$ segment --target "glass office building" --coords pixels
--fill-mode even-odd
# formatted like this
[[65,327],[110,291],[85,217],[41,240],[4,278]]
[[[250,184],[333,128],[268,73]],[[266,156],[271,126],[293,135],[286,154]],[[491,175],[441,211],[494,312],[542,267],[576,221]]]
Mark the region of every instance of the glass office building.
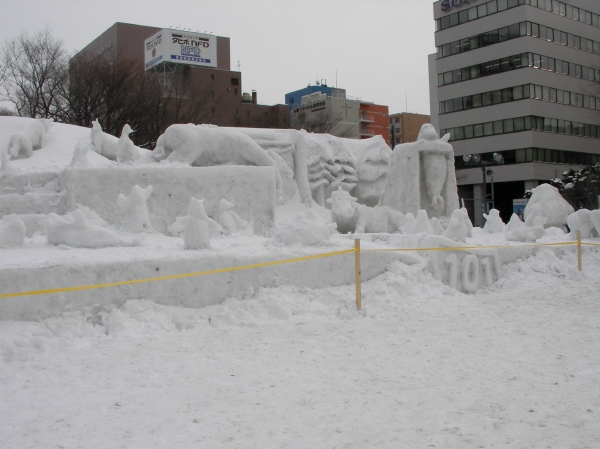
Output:
[[[434,3],[436,53],[429,56],[431,121],[441,134],[450,133],[455,153],[459,192],[478,226],[483,222],[481,212],[490,207],[493,177],[494,203],[505,221],[511,216],[513,199],[522,199],[525,191],[562,174],[566,170],[600,162],[600,0],[441,0]],[[463,156],[477,154],[486,166],[486,197],[484,193],[482,164],[465,163]],[[494,154],[502,155],[503,165],[495,165]]]

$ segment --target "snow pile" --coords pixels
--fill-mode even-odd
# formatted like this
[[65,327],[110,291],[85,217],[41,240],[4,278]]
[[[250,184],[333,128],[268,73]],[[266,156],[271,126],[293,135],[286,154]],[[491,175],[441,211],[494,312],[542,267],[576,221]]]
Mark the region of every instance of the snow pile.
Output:
[[283,245],[299,245],[303,246],[310,245],[315,245],[330,241],[330,237],[335,231],[337,227],[335,223],[327,224],[320,223],[314,213],[309,210],[304,214],[300,214],[293,219],[282,223],[278,226],[278,230],[272,239],[276,244]]

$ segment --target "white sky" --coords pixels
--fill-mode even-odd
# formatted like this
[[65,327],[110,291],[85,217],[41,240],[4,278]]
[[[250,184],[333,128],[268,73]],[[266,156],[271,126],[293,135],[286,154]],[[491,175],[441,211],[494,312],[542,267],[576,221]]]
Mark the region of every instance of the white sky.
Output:
[[284,103],[285,93],[299,89],[319,79],[327,79],[327,84],[335,86],[337,69],[338,87],[347,89],[347,94],[380,104],[389,105],[390,113],[405,112],[405,90],[407,90],[408,111],[429,114],[429,101],[427,55],[435,51],[432,0],[138,0],[2,0],[0,19],[0,43],[17,35],[22,31],[35,32],[48,25],[55,36],[63,40],[68,51],[79,50],[116,22],[125,22],[150,26],[188,28],[231,38],[231,68],[235,71],[240,60],[244,91],[257,90],[260,104]]

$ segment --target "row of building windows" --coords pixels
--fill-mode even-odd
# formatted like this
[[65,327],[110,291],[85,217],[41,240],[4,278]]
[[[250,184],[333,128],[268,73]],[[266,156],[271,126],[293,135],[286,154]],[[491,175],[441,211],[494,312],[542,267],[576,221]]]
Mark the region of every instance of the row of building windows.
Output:
[[442,58],[495,44],[523,36],[531,36],[591,53],[600,54],[600,42],[595,41],[531,22],[522,22],[467,38],[462,39],[437,47],[437,59]]
[[492,0],[487,2],[441,18],[436,20],[436,31],[443,30],[449,28],[508,9],[527,4],[571,19],[592,25],[596,27],[600,27],[600,15],[569,5],[557,0]]
[[[505,165],[532,162],[545,162],[575,165],[596,165],[600,160],[600,155],[596,154],[557,150],[531,147],[522,149],[498,151],[503,157]],[[455,167],[459,169],[471,168],[464,161],[463,156],[455,156]],[[493,157],[495,153],[480,153],[483,161],[493,162]]]
[[531,67],[588,80],[593,81],[600,82],[600,69],[596,69],[533,53],[524,53],[475,65],[438,74],[438,86],[450,85],[455,83],[492,75],[526,67]]
[[600,138],[600,126],[549,118],[533,116],[520,117],[451,128],[441,130],[441,135],[450,134],[450,140],[453,141],[497,135],[534,130],[578,136],[594,138]]
[[513,87],[496,90],[479,94],[466,96],[439,102],[439,113],[444,114],[499,104],[527,99],[535,99],[540,100],[594,110],[600,109],[600,98],[596,97],[533,84],[526,84]]

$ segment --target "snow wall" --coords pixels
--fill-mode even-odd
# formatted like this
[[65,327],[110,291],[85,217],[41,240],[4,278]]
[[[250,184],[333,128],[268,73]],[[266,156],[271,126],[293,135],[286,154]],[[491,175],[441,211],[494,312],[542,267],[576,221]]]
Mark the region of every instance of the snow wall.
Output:
[[[354,282],[354,253],[338,256],[247,270],[196,277],[90,290],[45,295],[3,298],[0,302],[0,320],[33,320],[56,316],[65,311],[79,310],[94,305],[105,307],[120,306],[128,299],[145,299],[161,304],[198,308],[218,304],[231,297],[242,298],[253,288],[283,285],[291,285],[301,288],[321,288],[344,285]],[[25,269],[20,268],[0,270],[0,284],[5,292],[22,291],[25,286],[30,291],[76,286],[101,284],[133,279],[141,279],[246,265],[305,256],[306,252],[290,250],[269,256],[225,254],[190,251],[188,257],[176,259],[167,257],[136,261],[121,261],[117,259],[109,263],[82,263],[52,264],[44,267]],[[391,261],[404,259],[401,253],[363,254],[362,279],[367,281],[384,272]],[[353,304],[354,299],[351,295],[348,299],[349,304]]]
[[207,214],[212,217],[218,216],[218,207],[220,200],[224,198],[233,203],[239,216],[245,220],[253,220],[253,229],[256,234],[269,236],[273,233],[275,222],[275,182],[274,169],[269,167],[230,166],[210,167],[169,166],[169,163],[157,165],[124,166],[93,168],[71,168],[66,170],[60,180],[62,191],[66,191],[65,207],[67,212],[76,209],[76,205],[84,205],[94,210],[108,223],[119,226],[123,223],[123,213],[117,203],[118,194],[129,195],[132,187],[137,184],[144,189],[151,184],[154,188],[147,202],[152,226],[157,231],[164,234],[177,217],[186,215],[191,196],[203,200]]

